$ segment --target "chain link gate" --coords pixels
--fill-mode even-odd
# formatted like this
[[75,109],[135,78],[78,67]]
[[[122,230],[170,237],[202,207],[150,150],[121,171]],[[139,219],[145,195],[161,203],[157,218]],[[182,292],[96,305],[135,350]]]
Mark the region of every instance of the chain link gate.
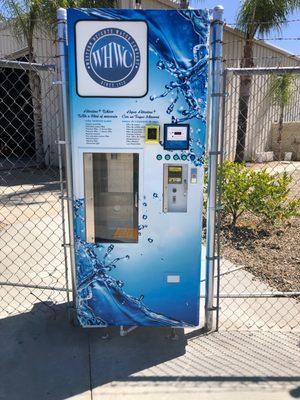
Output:
[[1,93],[0,124],[1,128],[0,145],[0,305],[0,317],[36,310],[37,306],[45,311],[55,304],[69,302],[66,249],[62,244],[65,243],[65,228],[63,196],[65,183],[63,177],[62,152],[60,146],[61,130],[61,116],[59,94],[57,83],[57,68],[52,64],[43,64],[3,59],[0,62],[0,87]]
[[[299,245],[300,151],[299,143],[300,116],[300,67],[270,67],[266,68],[228,68],[224,70],[223,81],[223,109],[220,114],[221,128],[219,148],[222,155],[219,159],[218,176],[219,203],[217,209],[217,227],[215,248],[218,254],[217,271],[215,282],[216,294],[216,326],[222,330],[253,329],[295,331],[300,327],[300,301]],[[239,193],[230,197],[230,191],[241,191],[243,186],[239,180],[241,176],[246,179],[252,175],[252,179],[258,178],[267,180],[274,191],[263,193],[259,207],[249,203],[245,209],[239,208],[240,215],[237,224],[232,224],[229,202],[243,201]],[[294,206],[294,213],[285,221],[271,221],[272,213],[287,212],[288,205]],[[241,82],[243,78],[250,79],[251,87],[248,99],[240,97]],[[241,132],[244,152],[244,164],[235,164]],[[239,104],[248,101],[248,115],[241,118]],[[282,90],[288,90],[289,100],[280,101]],[[234,165],[241,165],[244,176],[238,171]],[[266,223],[267,216],[270,220]]]
[[[63,175],[62,154],[64,143],[61,139],[63,130],[59,90],[60,77],[54,60],[47,55],[44,63],[29,63],[25,61],[0,60],[1,98],[0,116],[1,122],[0,153],[0,295],[0,317],[32,310],[33,306],[39,304],[46,310],[50,304],[69,302],[69,290],[67,267],[65,228],[64,205],[65,201],[65,183]],[[272,254],[281,250],[266,232],[234,231],[227,229],[224,211],[219,208],[216,220],[218,226],[215,247],[220,256],[215,281],[215,295],[217,327],[221,329],[266,329],[295,330],[299,325],[299,272],[294,268],[294,283],[276,282],[285,271],[277,266],[274,270],[262,260],[259,264],[256,257],[250,257],[263,247]],[[246,71],[239,68],[226,68],[223,88],[224,102],[223,116],[220,120],[223,140],[218,151],[225,150],[219,161],[234,160],[236,141],[240,76],[245,73],[253,77],[249,103],[248,124],[245,147],[245,157],[248,170],[260,171],[265,167],[270,174],[286,172],[292,177],[289,194],[290,198],[299,198],[300,169],[297,161],[282,161],[262,162],[267,149],[278,152],[276,135],[279,118],[279,105],[270,104],[269,91],[273,75],[292,74],[299,76],[299,67],[290,68],[256,68]],[[292,126],[300,120],[300,85],[297,77],[294,84],[293,101],[284,110],[284,122],[291,138],[290,145],[297,149],[297,138],[293,139]],[[291,251],[291,264],[299,261],[296,251]],[[286,228],[294,232],[296,227],[284,228],[280,238],[285,237]],[[223,199],[219,198],[220,207]]]

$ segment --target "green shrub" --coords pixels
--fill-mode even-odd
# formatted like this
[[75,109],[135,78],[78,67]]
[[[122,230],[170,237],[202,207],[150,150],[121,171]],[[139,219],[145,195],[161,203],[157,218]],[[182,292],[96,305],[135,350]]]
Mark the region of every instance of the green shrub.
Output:
[[299,216],[300,199],[289,199],[290,188],[289,187],[293,179],[285,172],[282,174],[272,174],[272,175],[265,170],[256,171],[252,171],[252,175],[253,187],[249,194],[249,210],[258,216],[262,218],[265,222],[273,224],[277,222],[286,220],[293,216]]
[[286,220],[293,216],[299,216],[300,199],[291,200],[289,196],[292,179],[287,173],[279,174],[271,174],[265,170],[256,171],[249,169],[243,164],[225,161],[222,170],[218,170],[222,185],[222,199],[223,211],[225,215],[231,217],[231,223],[234,227],[238,220],[245,211],[249,211],[267,223],[274,224],[280,221]]
[[[224,214],[230,216],[232,225],[235,226],[238,219],[248,208],[248,204],[249,194],[252,185],[251,180],[250,172],[243,164],[225,161],[223,166],[222,173],[222,203]],[[220,167],[218,173],[221,173]]]

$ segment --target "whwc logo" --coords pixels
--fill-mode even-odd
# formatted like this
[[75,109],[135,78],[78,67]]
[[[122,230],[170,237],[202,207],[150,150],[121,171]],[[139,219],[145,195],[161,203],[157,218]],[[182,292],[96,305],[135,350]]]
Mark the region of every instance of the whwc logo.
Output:
[[106,28],[95,33],[89,40],[85,48],[84,57],[85,66],[92,79],[100,85],[110,88],[117,88],[128,84],[136,75],[140,66],[140,51],[135,41],[132,36],[123,30],[116,28]]

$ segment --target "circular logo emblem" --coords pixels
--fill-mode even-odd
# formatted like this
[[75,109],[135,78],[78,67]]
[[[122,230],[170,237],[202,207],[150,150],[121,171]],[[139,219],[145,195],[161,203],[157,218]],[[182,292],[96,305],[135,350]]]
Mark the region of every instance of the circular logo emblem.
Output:
[[135,41],[132,36],[123,30],[116,28],[107,28],[99,31],[91,37],[86,46],[84,54],[84,60],[87,71],[92,79],[100,85],[110,88],[117,88],[126,85],[134,78],[138,71],[140,66],[140,51]]

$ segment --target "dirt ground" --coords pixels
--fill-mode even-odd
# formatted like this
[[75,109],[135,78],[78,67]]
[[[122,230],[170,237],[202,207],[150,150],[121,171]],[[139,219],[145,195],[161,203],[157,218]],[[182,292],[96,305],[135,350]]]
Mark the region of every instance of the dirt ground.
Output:
[[245,266],[245,268],[255,276],[262,280],[278,291],[300,291],[300,218],[294,218],[283,226],[270,228],[271,227],[260,227],[253,218],[250,227],[249,222],[250,216],[246,216],[247,220],[241,221],[238,226],[234,229],[227,226],[223,226],[221,233],[222,256],[234,263]]

